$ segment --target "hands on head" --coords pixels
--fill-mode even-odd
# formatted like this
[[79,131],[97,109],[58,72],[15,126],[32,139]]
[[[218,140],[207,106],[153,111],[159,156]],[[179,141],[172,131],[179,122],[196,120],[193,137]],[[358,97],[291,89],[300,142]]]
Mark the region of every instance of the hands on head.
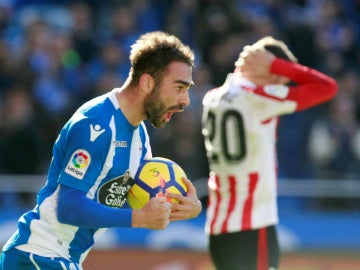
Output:
[[[202,209],[202,205],[198,198],[196,189],[190,180],[184,178],[183,180],[186,185],[188,189],[187,195],[185,196],[173,193],[166,193],[166,197],[159,197],[153,198],[141,209],[134,209],[132,216],[132,227],[146,228],[158,230],[164,229],[168,226],[170,221],[173,221],[189,219],[198,216]],[[169,203],[168,200],[169,198],[176,199],[179,203]]]
[[270,67],[272,63],[275,58],[275,55],[265,49],[261,47],[249,46],[245,46],[242,52],[240,53],[239,58],[236,64],[238,68],[241,72],[243,76],[250,79],[257,78],[263,78],[270,75]]

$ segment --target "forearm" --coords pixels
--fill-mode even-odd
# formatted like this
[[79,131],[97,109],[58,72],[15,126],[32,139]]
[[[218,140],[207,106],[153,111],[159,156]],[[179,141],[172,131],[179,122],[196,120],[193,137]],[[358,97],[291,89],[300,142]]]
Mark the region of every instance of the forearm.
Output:
[[289,87],[290,91],[286,99],[292,100],[297,102],[297,111],[306,109],[327,101],[331,99],[336,95],[338,86],[335,80],[328,76],[318,71],[299,64],[290,62],[277,58],[272,63],[270,70],[273,73],[287,77],[297,85]]
[[326,84],[332,86],[336,84],[334,79],[321,72],[306,66],[300,64],[287,61],[279,58],[275,58],[271,64],[270,69],[271,73],[280,75],[290,78],[293,82],[300,83],[310,83],[308,82]]
[[80,227],[102,228],[119,227],[131,227],[132,217],[132,209],[122,209],[109,207],[87,198],[85,192],[80,191],[61,185],[59,193],[57,214],[58,220],[62,223]]

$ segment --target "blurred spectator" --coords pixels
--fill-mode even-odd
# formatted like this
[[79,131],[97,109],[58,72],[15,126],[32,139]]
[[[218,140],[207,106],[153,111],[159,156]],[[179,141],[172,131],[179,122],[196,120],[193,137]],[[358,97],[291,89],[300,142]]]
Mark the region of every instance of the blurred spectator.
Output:
[[315,166],[315,177],[323,179],[360,179],[360,127],[357,122],[355,111],[355,104],[352,96],[343,94],[336,97],[331,104],[329,112],[327,116],[317,120],[312,127],[310,132],[308,148],[310,158]]
[[74,50],[79,54],[80,60],[82,63],[86,63],[95,57],[98,53],[98,45],[95,41],[96,37],[95,33],[96,29],[95,22],[95,17],[91,8],[87,3],[83,2],[76,2],[70,5],[70,9],[72,18],[72,29],[71,33],[74,46]]
[[[113,77],[117,77],[117,87],[123,83],[127,76],[128,71],[130,67],[130,61],[126,58],[126,53],[118,43],[113,40],[108,40],[103,42],[100,46],[99,52],[88,64],[86,69],[87,83],[87,87],[89,90],[93,87],[97,85],[102,81],[105,75],[109,79],[109,74],[113,74]],[[90,92],[89,91],[87,98],[88,98],[94,95],[94,92]],[[109,89],[103,89],[101,90],[107,92]]]
[[279,169],[278,173],[280,179],[304,179],[313,178],[313,174],[312,167],[310,166],[307,153],[304,148],[308,143],[308,138],[309,128],[315,111],[318,111],[318,108],[314,108],[292,115],[286,115],[279,121],[278,136],[278,145],[277,143]]
[[[140,32],[144,32],[155,31],[162,28],[165,24],[165,19],[171,17],[166,10],[168,6],[170,1],[164,0],[138,0],[136,1],[131,1],[132,6],[137,15],[136,18],[136,25]],[[175,34],[177,33],[172,33]]]
[[[4,105],[0,114],[1,119],[0,126],[0,174],[38,174],[44,172],[42,167],[44,155],[42,141],[35,124],[34,111],[32,101],[25,86],[16,84],[9,88],[5,96]],[[3,193],[0,200],[0,205],[5,205],[9,203],[14,207],[28,205],[29,201],[33,199],[33,194],[25,193]]]
[[10,51],[8,46],[5,42],[0,40],[0,97],[6,90],[15,80],[15,73],[14,66],[10,58],[9,57]]
[[[331,179],[340,180],[344,179],[355,180],[360,179],[360,128],[356,120],[355,105],[353,98],[345,93],[337,97],[331,104],[328,116],[317,120],[312,127],[309,139],[308,149],[310,159],[313,163],[315,175],[315,178],[333,180]],[[325,198],[317,201],[320,209],[345,210],[358,209],[359,203],[351,199]]]
[[120,4],[114,6],[111,11],[106,22],[107,26],[103,30],[103,39],[107,40],[111,40],[117,43],[121,47],[125,50],[126,54],[128,54],[131,45],[137,38],[140,33],[139,29],[137,27],[137,23],[136,19],[137,15],[136,10],[129,4]]
[[166,24],[167,28],[167,31],[173,33],[180,38],[187,44],[192,47],[196,47],[196,15],[197,17],[196,11],[196,7],[197,1],[189,0],[182,0],[178,1],[173,1],[171,8],[168,13]]
[[2,173],[9,174],[28,174],[41,173],[42,171],[41,164],[43,156],[43,151],[41,139],[35,124],[33,104],[29,95],[22,85],[15,85],[10,88],[6,94],[3,108],[3,113],[0,124],[0,136],[3,148],[0,154],[1,156],[1,164],[0,169]]

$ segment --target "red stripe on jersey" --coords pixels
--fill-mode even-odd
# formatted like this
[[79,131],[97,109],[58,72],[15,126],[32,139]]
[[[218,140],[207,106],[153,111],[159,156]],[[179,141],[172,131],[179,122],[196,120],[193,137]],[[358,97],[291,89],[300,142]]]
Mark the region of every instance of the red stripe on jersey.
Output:
[[258,235],[258,241],[257,266],[257,270],[268,270],[269,266],[268,265],[268,254],[267,235],[267,229],[265,228],[263,228],[259,230]]
[[[211,204],[215,204],[216,207],[215,208],[213,218],[210,224],[210,234],[213,234],[215,222],[216,222],[219,210],[220,202],[221,202],[221,198],[220,193],[218,189],[216,189],[215,194],[216,198],[216,202],[212,202],[210,198],[209,203],[209,207]],[[219,187],[219,177],[217,176],[215,176],[215,182],[217,187]]]
[[236,201],[236,180],[235,176],[231,175],[230,174],[228,181],[229,179],[229,190],[230,198],[227,211],[226,217],[222,225],[221,232],[223,233],[228,233],[227,226],[229,218],[235,207]]
[[258,173],[251,173],[249,176],[250,179],[249,184],[248,190],[249,190],[248,198],[246,200],[244,205],[242,221],[242,229],[244,230],[248,230],[252,229],[251,226],[251,214],[252,210],[254,193],[258,180]]

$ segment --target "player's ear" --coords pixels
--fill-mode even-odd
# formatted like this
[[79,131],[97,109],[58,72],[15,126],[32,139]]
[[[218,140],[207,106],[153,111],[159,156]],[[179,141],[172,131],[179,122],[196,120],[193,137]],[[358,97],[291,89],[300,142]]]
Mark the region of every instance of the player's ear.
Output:
[[154,88],[155,84],[155,80],[154,79],[150,74],[145,73],[143,74],[142,74],[139,81],[139,85],[142,90],[146,93],[148,94],[151,93]]

